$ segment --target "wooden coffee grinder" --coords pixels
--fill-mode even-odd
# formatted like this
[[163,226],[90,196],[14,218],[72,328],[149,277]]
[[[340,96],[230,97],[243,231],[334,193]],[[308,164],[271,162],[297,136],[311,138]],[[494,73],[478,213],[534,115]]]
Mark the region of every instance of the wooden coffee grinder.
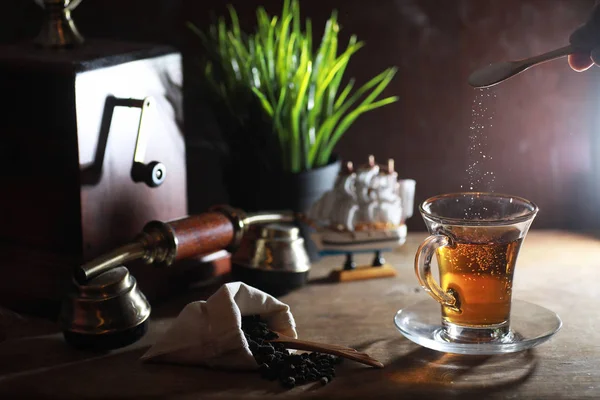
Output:
[[[80,2],[76,0],[44,0],[46,15],[40,34],[33,43],[29,42],[0,46],[0,84],[4,98],[0,123],[0,181],[3,185],[0,197],[0,243],[1,255],[0,305],[19,311],[47,315],[55,314],[75,266],[132,239],[149,220],[173,220],[187,214],[184,136],[179,128],[177,114],[181,107],[177,89],[182,80],[180,53],[168,47],[118,41],[83,40],[69,13]],[[146,269],[135,273],[139,283],[150,298],[159,293],[173,272],[169,270]]]

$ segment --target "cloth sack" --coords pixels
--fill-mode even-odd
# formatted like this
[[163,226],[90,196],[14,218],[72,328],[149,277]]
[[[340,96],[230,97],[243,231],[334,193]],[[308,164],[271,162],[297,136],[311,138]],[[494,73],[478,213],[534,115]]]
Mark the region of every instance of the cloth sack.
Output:
[[271,330],[296,338],[295,322],[288,306],[266,293],[241,282],[232,282],[224,285],[207,300],[188,303],[162,337],[140,358],[145,361],[190,365],[199,365],[215,368],[243,370],[257,369],[258,365],[253,357],[241,327],[241,317],[259,314]]

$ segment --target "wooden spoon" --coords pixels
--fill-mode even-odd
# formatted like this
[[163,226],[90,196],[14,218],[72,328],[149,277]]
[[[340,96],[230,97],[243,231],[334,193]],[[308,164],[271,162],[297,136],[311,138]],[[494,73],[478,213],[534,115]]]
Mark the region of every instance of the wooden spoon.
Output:
[[275,332],[279,337],[268,341],[272,343],[280,343],[291,349],[311,351],[334,355],[378,368],[384,368],[383,364],[365,353],[363,353],[351,348],[338,345],[324,344],[297,339]]
[[468,83],[472,86],[478,88],[483,88],[492,86],[505,80],[524,71],[532,66],[558,58],[566,56],[575,52],[575,48],[570,45],[564,47],[536,56],[517,61],[502,62],[491,64],[476,71],[471,74],[468,79]]

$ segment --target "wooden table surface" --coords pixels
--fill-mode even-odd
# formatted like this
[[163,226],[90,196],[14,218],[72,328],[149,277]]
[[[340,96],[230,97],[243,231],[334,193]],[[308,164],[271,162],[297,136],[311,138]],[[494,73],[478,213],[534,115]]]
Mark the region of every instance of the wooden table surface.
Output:
[[[14,323],[5,330],[9,337],[0,343],[0,398],[37,398],[94,399],[119,398],[228,399],[262,397],[341,398],[391,398],[588,399],[600,399],[600,240],[592,236],[562,232],[533,230],[525,241],[517,264],[513,297],[535,303],[559,313],[564,327],[549,341],[532,350],[503,356],[462,356],[441,353],[423,348],[406,339],[395,329],[392,320],[397,310],[430,297],[418,287],[412,265],[416,248],[425,235],[421,233],[411,233],[405,245],[385,258],[398,269],[398,277],[349,283],[326,283],[323,279],[331,269],[343,262],[342,257],[328,257],[313,265],[310,285],[281,298],[292,308],[300,338],[348,345],[368,353],[387,365],[384,369],[374,369],[346,361],[336,369],[337,376],[328,386],[306,385],[285,391],[277,383],[262,380],[255,373],[215,371],[204,368],[140,363],[139,358],[164,331],[187,302],[207,298],[207,288],[191,291],[154,311],[149,332],[140,342],[105,355],[76,351],[65,344],[53,325],[23,320],[4,314],[4,322],[13,318]],[[370,255],[363,255],[357,261],[370,261]]]

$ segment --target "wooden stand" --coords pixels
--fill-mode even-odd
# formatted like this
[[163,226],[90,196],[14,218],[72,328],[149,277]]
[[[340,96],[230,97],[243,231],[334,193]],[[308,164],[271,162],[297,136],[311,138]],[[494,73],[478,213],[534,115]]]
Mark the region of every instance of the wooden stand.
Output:
[[371,265],[356,266],[354,262],[352,253],[347,253],[346,261],[343,268],[332,271],[329,276],[330,280],[337,282],[345,282],[363,280],[372,279],[393,277],[397,275],[397,271],[390,265],[385,263],[380,251],[376,251],[374,259]]
[[343,282],[382,278],[393,277],[397,275],[396,270],[388,264],[378,267],[368,266],[360,266],[352,270],[348,270],[340,269],[332,271],[329,276],[331,280],[338,282]]

